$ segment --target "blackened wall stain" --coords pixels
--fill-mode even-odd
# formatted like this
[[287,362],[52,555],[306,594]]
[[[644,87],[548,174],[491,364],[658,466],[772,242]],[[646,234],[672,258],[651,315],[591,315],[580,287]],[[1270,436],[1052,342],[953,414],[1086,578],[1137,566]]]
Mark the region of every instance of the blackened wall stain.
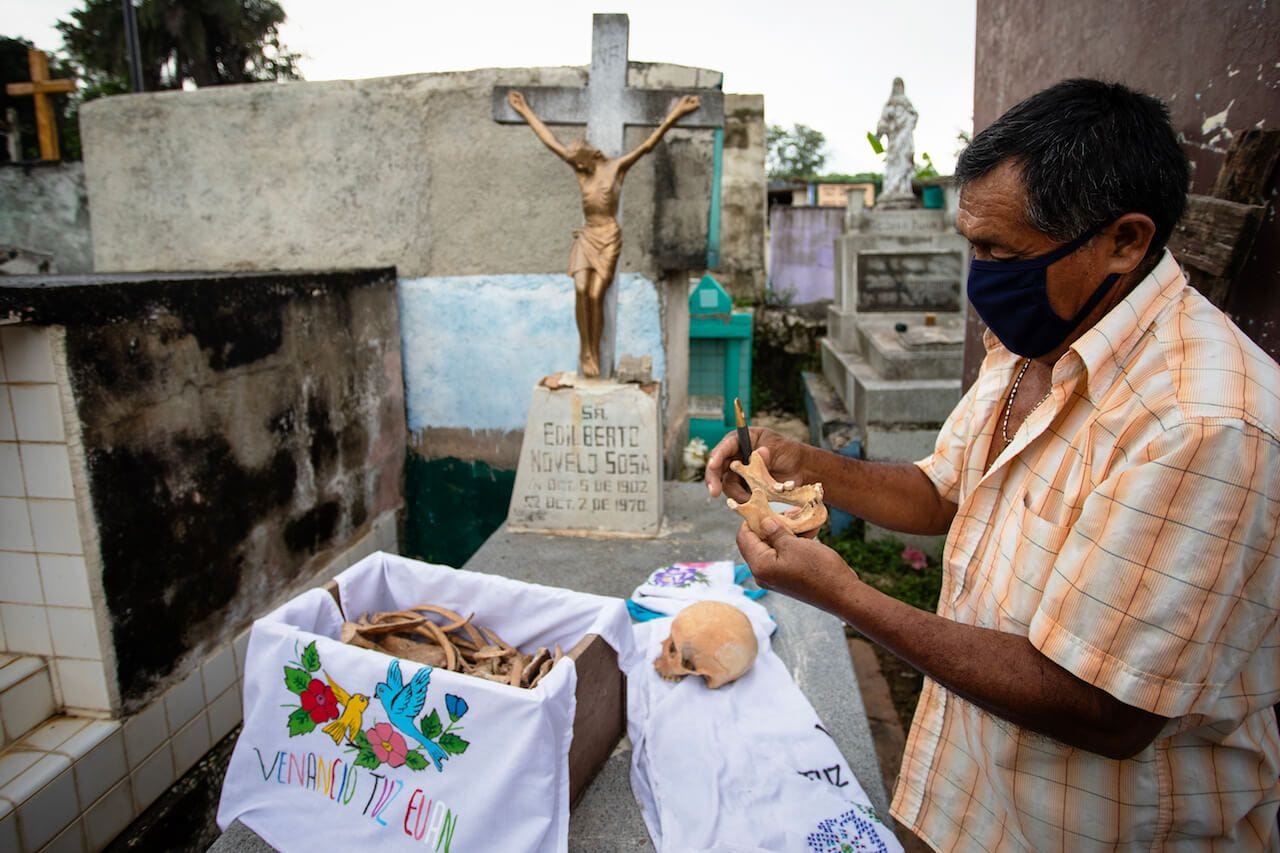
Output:
[[237,546],[263,516],[292,500],[298,470],[288,449],[279,449],[262,468],[247,469],[238,464],[226,439],[218,435],[178,437],[164,453],[142,448],[89,449],[87,459],[103,557],[103,587],[113,618],[112,628],[122,697],[138,697],[171,671],[177,655],[187,648],[212,614],[218,614],[236,597],[249,566]]
[[701,143],[695,139],[673,136],[657,147],[651,155],[654,162],[654,191],[653,228],[654,252],[659,267],[664,270],[683,270],[700,268],[706,264],[708,214],[712,185],[711,163],[698,156],[695,150]]
[[32,310],[65,317],[67,365],[79,421],[123,710],[142,708],[217,645],[228,642],[277,596],[297,587],[374,518],[399,506],[399,494],[385,487],[400,480],[404,448],[403,386],[399,372],[386,369],[400,353],[394,277],[386,271],[311,275],[148,280],[104,280],[98,289],[73,284],[60,291],[64,304],[39,290]]
[[328,502],[315,507],[287,523],[284,530],[285,541],[290,551],[301,552],[314,550],[328,543],[334,533],[341,511],[340,506],[335,502]]
[[310,448],[311,465],[318,471],[334,466],[338,456],[338,437],[332,429],[330,415],[323,402],[317,396],[310,396],[307,402],[306,422],[311,435]]
[[207,356],[213,370],[223,370],[257,361],[276,352],[282,341],[282,325],[281,308],[292,296],[291,292],[267,291],[256,295],[256,305],[220,302],[210,288],[208,296],[181,302],[176,308],[184,327],[190,330]]

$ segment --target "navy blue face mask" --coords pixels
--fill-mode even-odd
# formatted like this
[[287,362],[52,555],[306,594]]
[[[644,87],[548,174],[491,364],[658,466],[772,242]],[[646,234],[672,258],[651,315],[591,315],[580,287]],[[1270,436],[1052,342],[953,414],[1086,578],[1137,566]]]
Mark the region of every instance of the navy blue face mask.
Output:
[[1057,249],[1031,259],[995,261],[971,261],[967,281],[968,299],[984,322],[1009,350],[1023,357],[1037,358],[1057,349],[1106,295],[1120,277],[1119,273],[1108,275],[1077,313],[1069,319],[1059,318],[1050,306],[1047,291],[1047,267],[1077,250],[1108,223],[1104,222]]

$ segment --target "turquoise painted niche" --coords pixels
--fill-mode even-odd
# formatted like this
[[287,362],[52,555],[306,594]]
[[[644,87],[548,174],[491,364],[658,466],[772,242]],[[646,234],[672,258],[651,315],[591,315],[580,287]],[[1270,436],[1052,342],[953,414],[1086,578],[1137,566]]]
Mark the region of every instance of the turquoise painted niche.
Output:
[[712,447],[735,425],[733,400],[739,398],[749,418],[751,413],[751,350],[753,309],[734,309],[729,295],[713,277],[705,275],[689,295],[690,331],[689,400],[689,438],[701,438]]

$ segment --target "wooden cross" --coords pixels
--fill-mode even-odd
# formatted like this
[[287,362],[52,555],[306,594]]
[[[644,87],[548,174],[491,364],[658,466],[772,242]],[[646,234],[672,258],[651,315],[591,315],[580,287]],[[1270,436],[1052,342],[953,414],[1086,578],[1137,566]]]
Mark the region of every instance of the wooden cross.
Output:
[[73,92],[77,89],[74,80],[67,79],[49,80],[48,56],[42,51],[31,47],[28,52],[31,82],[7,84],[6,91],[11,96],[33,96],[34,100],[40,156],[42,160],[59,160],[60,156],[54,111],[48,95]]
[[658,125],[679,96],[696,93],[701,99],[700,110],[680,120],[680,128],[722,128],[724,123],[723,94],[719,89],[640,89],[627,87],[629,20],[625,14],[594,14],[593,19],[592,61],[586,88],[525,86],[496,86],[493,93],[493,119],[501,123],[525,123],[506,101],[507,92],[514,88],[522,92],[532,108],[546,124],[587,124],[587,141],[609,158],[622,155],[624,129],[628,125]]

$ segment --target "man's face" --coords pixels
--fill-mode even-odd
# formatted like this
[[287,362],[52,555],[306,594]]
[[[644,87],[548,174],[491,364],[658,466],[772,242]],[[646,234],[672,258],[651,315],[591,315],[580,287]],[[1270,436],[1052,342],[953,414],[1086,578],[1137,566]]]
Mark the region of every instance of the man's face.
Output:
[[[955,228],[971,245],[976,261],[1024,260],[1040,256],[1064,244],[1037,230],[1026,221],[1026,195],[1019,166],[1012,161],[1005,161],[981,178],[965,186],[961,193]],[[1052,264],[1047,270],[1047,295],[1053,312],[1064,319],[1074,316],[1110,271],[1103,263],[1105,240],[1095,237],[1076,251]]]

